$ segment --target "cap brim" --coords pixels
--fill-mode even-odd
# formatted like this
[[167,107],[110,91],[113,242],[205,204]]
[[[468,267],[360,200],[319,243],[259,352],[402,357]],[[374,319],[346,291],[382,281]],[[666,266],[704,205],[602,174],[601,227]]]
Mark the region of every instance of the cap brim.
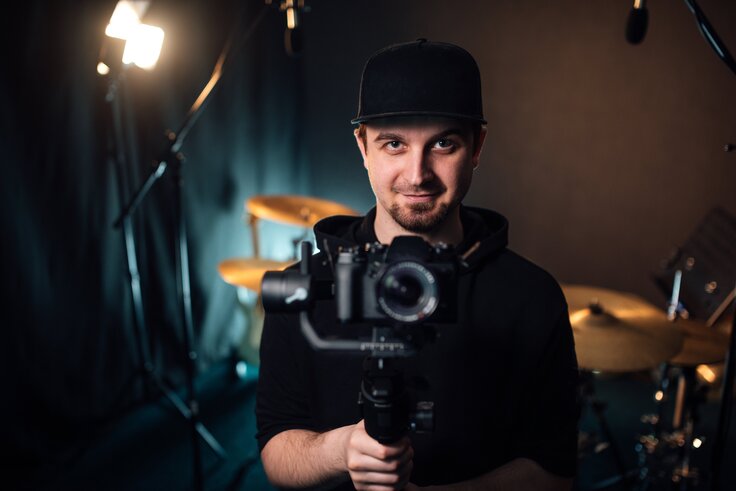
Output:
[[391,112],[361,116],[359,116],[351,120],[351,124],[358,124],[373,120],[391,118],[409,117],[416,116],[441,117],[477,122],[483,124],[487,124],[487,122],[482,116],[478,115],[474,116],[465,114],[449,113],[430,111],[403,111],[399,112]]

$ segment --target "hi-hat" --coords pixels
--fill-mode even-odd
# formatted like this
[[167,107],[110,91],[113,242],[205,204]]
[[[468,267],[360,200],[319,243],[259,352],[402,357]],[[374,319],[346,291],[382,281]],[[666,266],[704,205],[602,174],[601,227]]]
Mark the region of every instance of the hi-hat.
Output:
[[567,299],[579,365],[580,369],[616,372],[638,371],[652,368],[678,354],[683,344],[683,334],[668,321],[665,314],[637,295],[599,288],[575,285],[562,285],[563,291]]
[[324,218],[335,215],[342,215],[357,216],[358,212],[346,206],[326,200],[312,197],[292,195],[260,195],[249,198],[245,204],[246,211],[255,217],[282,223],[304,227],[312,227],[315,223]]
[[261,285],[261,281],[266,271],[277,270],[283,270],[293,262],[283,262],[264,259],[244,258],[236,258],[222,261],[218,266],[218,270],[224,281],[232,285],[245,287],[256,292],[260,292]]

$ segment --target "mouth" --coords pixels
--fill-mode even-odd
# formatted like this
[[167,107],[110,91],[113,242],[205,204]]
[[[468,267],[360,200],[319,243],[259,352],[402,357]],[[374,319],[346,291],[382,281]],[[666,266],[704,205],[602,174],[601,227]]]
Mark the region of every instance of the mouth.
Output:
[[415,203],[420,203],[433,201],[440,193],[437,192],[433,193],[423,193],[401,194],[408,202]]

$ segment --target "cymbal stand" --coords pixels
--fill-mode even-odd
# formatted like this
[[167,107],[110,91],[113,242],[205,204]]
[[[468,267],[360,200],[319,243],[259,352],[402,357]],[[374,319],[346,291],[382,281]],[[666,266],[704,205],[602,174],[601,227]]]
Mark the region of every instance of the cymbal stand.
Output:
[[251,231],[251,235],[253,246],[253,257],[257,259],[260,258],[260,254],[259,233],[258,227],[259,217],[252,213],[248,213],[247,220]]
[[[736,367],[736,315],[734,315],[724,378],[718,424],[712,459],[712,480],[711,484],[714,491],[719,491],[721,469],[725,448],[725,444],[729,430],[732,413],[734,382]],[[736,73],[736,61],[720,38],[704,13],[695,0],[684,0],[688,8],[695,17],[697,25],[704,38],[711,46],[716,54],[735,75]],[[731,152],[735,147],[731,144],[726,144],[724,148],[725,152]],[[734,303],[736,307],[736,299]]]
[[605,414],[606,404],[598,399],[595,394],[594,383],[594,374],[586,370],[580,370],[580,392],[583,403],[583,407],[589,407],[593,412],[609,448],[612,453],[617,472],[614,476],[605,479],[592,485],[588,490],[592,491],[605,489],[623,482],[630,481],[632,473],[626,470],[619,448],[610,429]]
[[696,386],[697,378],[694,366],[682,367],[679,375],[675,411],[673,418],[673,425],[674,433],[678,438],[677,442],[679,449],[679,459],[672,475],[672,481],[678,485],[678,489],[682,491],[689,489],[690,482],[697,488],[699,476],[699,470],[691,466],[691,455],[695,439],[694,432],[695,426],[699,419],[697,411],[698,405],[704,400],[704,395]]
[[[725,451],[725,445],[728,435],[732,416],[733,408],[734,379],[736,375],[736,313],[732,320],[732,327],[721,395],[721,402],[716,438],[713,449],[712,468],[713,479],[712,480],[712,490],[719,491],[721,468]],[[736,299],[733,304],[736,306]]]
[[[655,397],[657,404],[657,415],[643,416],[642,421],[653,425],[652,434],[641,436],[636,448],[639,453],[641,489],[647,489],[655,482],[664,482],[682,491],[690,490],[690,484],[698,486],[699,470],[691,466],[691,451],[694,445],[694,427],[698,419],[697,406],[703,399],[702,391],[696,388],[695,366],[679,366],[663,363],[660,368],[660,381]],[[681,316],[688,315],[678,300],[683,272],[677,270],[674,277],[671,299],[667,311],[667,318],[674,323]],[[670,431],[665,431],[664,409],[673,380],[676,381],[676,392]],[[674,459],[671,450],[676,452]]]

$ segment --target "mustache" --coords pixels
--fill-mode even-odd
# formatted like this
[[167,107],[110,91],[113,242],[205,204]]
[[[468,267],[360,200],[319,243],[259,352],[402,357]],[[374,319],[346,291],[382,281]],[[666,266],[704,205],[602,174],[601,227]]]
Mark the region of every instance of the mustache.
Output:
[[444,191],[445,188],[441,184],[428,182],[428,183],[420,185],[413,185],[405,184],[392,186],[392,191],[396,193],[412,195],[435,194]]

